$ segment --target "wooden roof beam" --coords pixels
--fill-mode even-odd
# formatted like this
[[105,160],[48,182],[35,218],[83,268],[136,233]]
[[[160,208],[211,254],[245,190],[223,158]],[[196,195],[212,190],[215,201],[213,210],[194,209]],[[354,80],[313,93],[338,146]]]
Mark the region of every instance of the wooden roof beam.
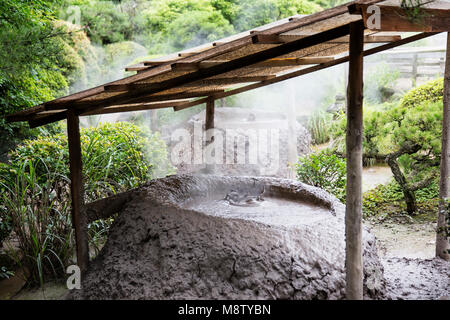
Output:
[[166,101],[149,103],[135,104],[129,104],[116,106],[112,106],[92,111],[88,111],[80,114],[82,116],[96,115],[114,113],[122,112],[143,111],[147,110],[174,107],[181,105],[185,105],[190,102],[192,103],[191,100],[176,100],[172,101]]
[[[220,78],[206,79],[185,84],[181,87],[189,88],[190,87],[198,87],[208,85],[224,85],[242,83],[255,82],[267,80],[274,76],[243,76],[241,77],[228,77]],[[124,92],[136,90],[142,90],[165,89],[160,83],[132,83],[130,84],[125,84],[111,85],[105,86],[105,91],[114,92]]]
[[[322,57],[312,57],[290,58],[278,58],[270,59],[260,63],[252,65],[251,67],[258,68],[277,67],[294,66],[305,65],[318,64],[330,61],[335,58],[331,56],[324,56]],[[200,62],[195,63],[189,62],[180,62],[172,64],[172,68],[177,71],[196,71],[200,69],[204,69],[224,63],[231,61],[232,60],[209,60]]]
[[450,32],[450,19],[449,15],[450,7],[450,2],[437,0],[433,1],[423,1],[416,11],[417,19],[411,19],[408,15],[408,11],[400,6],[401,2],[399,0],[395,1],[384,1],[376,4],[380,11],[379,26],[368,25],[368,21],[372,14],[368,14],[368,4],[364,3],[355,3],[351,10],[354,12],[356,6],[356,11],[362,14],[365,27],[372,30],[383,31],[412,32]]
[[[292,35],[286,34],[288,35],[266,34],[262,34],[260,35],[256,35],[256,40],[255,40],[257,44],[279,44],[286,43],[303,38],[309,35],[305,34],[300,35],[298,34]],[[364,38],[364,43],[386,43],[393,42],[401,40],[401,35],[365,35]],[[349,44],[349,36],[345,36],[337,39],[326,42],[332,44]]]
[[[179,93],[161,94],[144,95],[139,102],[140,103],[159,102],[169,100],[175,100],[198,97],[202,97],[218,93],[224,92],[224,89],[216,89],[212,90],[211,89],[207,90],[200,90],[180,92]],[[65,110],[69,108],[86,108],[95,107],[102,103],[102,101],[93,100],[91,101],[81,101],[83,100],[69,103],[65,102],[56,104],[48,105],[45,106],[45,110],[58,110],[59,112]],[[127,102],[118,102],[113,104],[115,106],[131,104]]]

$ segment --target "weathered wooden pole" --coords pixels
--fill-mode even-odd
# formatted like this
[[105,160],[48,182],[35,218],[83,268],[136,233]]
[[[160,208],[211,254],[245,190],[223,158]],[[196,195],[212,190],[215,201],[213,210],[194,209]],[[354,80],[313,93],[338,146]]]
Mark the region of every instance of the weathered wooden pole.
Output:
[[442,142],[441,164],[440,167],[440,192],[439,196],[440,200],[438,217],[437,222],[436,250],[436,256],[446,260],[450,260],[450,247],[449,238],[447,233],[449,226],[449,211],[445,199],[450,199],[450,116],[450,33],[448,33],[447,38],[446,64],[445,68],[444,83],[443,121]]
[[[215,103],[215,102],[214,98],[210,97],[207,101],[206,104],[205,129],[206,135],[206,139],[205,148],[214,141],[214,137],[212,131],[214,128]],[[206,167],[206,172],[210,174],[214,172],[214,164],[208,164],[207,162]]]
[[206,111],[205,126],[205,130],[206,130],[214,128],[214,117],[215,107],[214,98],[211,97],[207,100],[206,105]]
[[79,117],[72,111],[68,111],[67,124],[68,142],[69,146],[70,168],[71,189],[72,209],[72,219],[75,232],[77,259],[77,263],[82,273],[87,269],[89,261],[89,254],[86,217],[83,210],[84,204],[84,190],[82,178],[82,167],[81,146],[79,124]]
[[346,259],[345,263],[346,271],[346,298],[352,300],[361,300],[363,297],[363,272],[362,249],[362,156],[363,116],[363,47],[364,27],[362,22],[354,22],[350,24],[350,50],[348,91],[346,145],[347,176],[346,197],[345,232],[346,238]]

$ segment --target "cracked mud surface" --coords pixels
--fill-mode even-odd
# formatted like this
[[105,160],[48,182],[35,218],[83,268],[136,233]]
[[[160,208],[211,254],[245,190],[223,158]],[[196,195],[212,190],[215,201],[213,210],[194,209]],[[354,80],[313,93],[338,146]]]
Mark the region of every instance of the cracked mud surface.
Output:
[[371,229],[377,238],[377,248],[384,267],[388,293],[389,298],[394,299],[450,299],[450,263],[438,258],[434,258],[435,252],[436,224],[428,222],[424,223],[400,223],[393,221],[378,223],[369,222]]
[[393,258],[382,259],[385,272],[385,276],[387,283],[388,296],[392,299],[398,299],[413,300],[417,299],[424,300],[432,300],[441,299],[450,300],[450,263],[438,258],[429,259]]
[[[180,175],[152,181],[134,192],[130,200],[119,215],[111,229],[107,243],[100,254],[91,264],[82,283],[82,289],[69,293],[68,298],[77,299],[338,299],[344,298],[345,279],[344,266],[345,249],[344,228],[344,206],[323,190],[288,180],[267,178],[199,176]],[[250,196],[257,195],[264,188],[267,199],[275,198],[282,202],[277,214],[282,218],[273,224],[273,210],[246,212],[248,208],[233,215],[221,209],[216,212],[201,207],[200,203],[219,203],[232,188],[238,192],[244,192]],[[363,235],[364,243],[365,297],[374,299],[387,298],[382,265],[377,254],[374,236],[365,229]],[[304,217],[294,224],[290,210],[283,218],[283,212],[294,203],[305,208]],[[313,207],[317,207],[317,217],[314,212]]]

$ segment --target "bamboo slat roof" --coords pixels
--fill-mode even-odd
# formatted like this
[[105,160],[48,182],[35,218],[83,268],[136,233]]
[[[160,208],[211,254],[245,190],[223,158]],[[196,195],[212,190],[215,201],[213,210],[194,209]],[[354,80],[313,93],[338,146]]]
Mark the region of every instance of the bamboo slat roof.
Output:
[[[7,116],[8,121],[28,121],[32,128],[67,118],[67,110],[72,110],[79,116],[108,113],[143,110],[172,107],[176,110],[180,110],[203,103],[209,96],[217,99],[268,85],[333,66],[348,61],[349,39],[349,24],[355,21],[365,25],[365,44],[370,44],[371,48],[365,49],[364,55],[369,55],[430,36],[440,32],[450,31],[450,1],[423,1],[421,18],[412,20],[405,9],[401,8],[400,0],[360,0],[310,15],[304,16],[300,15],[285,19],[210,43],[125,68],[137,74],[51,101]],[[381,11],[381,24],[377,30],[369,23],[370,16],[367,12],[374,3]],[[420,32],[406,37],[398,32]]]

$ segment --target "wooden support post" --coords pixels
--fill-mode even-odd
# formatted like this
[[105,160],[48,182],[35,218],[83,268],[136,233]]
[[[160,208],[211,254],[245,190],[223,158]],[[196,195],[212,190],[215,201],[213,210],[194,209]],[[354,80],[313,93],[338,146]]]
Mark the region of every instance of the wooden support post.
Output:
[[450,260],[450,247],[448,231],[450,221],[449,220],[449,210],[448,206],[445,202],[445,199],[450,199],[450,33],[448,33],[446,59],[446,63],[444,81],[444,92],[443,115],[442,147],[441,162],[440,171],[441,169],[440,182],[440,199],[437,225],[436,248],[436,256],[446,260]]
[[363,116],[363,49],[364,27],[361,22],[354,22],[350,24],[350,52],[348,93],[347,118],[346,149],[347,171],[346,204],[345,224],[346,246],[346,259],[345,263],[346,271],[346,298],[350,300],[361,300],[363,297],[363,272],[362,249],[362,156]]
[[[207,100],[206,105],[206,111],[205,128],[206,132],[208,129],[213,129],[214,127],[214,115],[215,109],[214,98],[211,98],[211,97]],[[213,139],[213,137],[209,137],[210,138],[207,138],[208,143],[210,139]]]
[[68,110],[67,117],[67,129],[69,149],[70,165],[71,192],[72,206],[72,219],[75,232],[77,259],[77,263],[82,273],[86,271],[89,261],[89,254],[86,217],[84,211],[84,189],[82,179],[82,169],[81,146],[79,124],[79,118],[72,110]]
[[[214,98],[210,96],[206,102],[206,110],[205,127],[206,135],[205,150],[209,144],[213,143],[214,139],[214,137],[212,133],[212,129],[214,129],[214,119],[215,105]],[[214,164],[208,164],[207,162],[206,167],[206,172],[210,174],[214,172]]]

